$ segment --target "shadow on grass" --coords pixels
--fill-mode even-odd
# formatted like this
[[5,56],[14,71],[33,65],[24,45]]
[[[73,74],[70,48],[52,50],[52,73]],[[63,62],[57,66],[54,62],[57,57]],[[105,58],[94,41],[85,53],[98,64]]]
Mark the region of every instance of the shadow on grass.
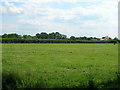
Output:
[[100,83],[104,85],[104,88],[115,88],[120,89],[120,73],[116,72],[116,78],[113,80],[114,81],[110,80],[106,83]]
[[16,90],[18,88],[41,88],[45,87],[45,83],[44,85],[42,78],[41,80],[40,78],[35,80],[33,78],[32,79],[30,75],[28,76],[24,75],[26,76],[20,76],[18,73],[14,72],[11,72],[7,73],[3,73],[2,82],[2,89],[5,90]]
[[17,88],[17,86],[21,84],[21,80],[17,74],[13,73],[5,73],[1,76],[3,76],[2,79],[2,88],[5,90],[11,90]]
[[[7,73],[3,73],[2,86],[3,84],[2,88],[3,86],[3,90],[16,90],[18,88],[47,88],[46,84],[45,83],[42,78],[36,78],[38,79],[31,78],[31,75],[28,76],[28,75],[21,76],[17,73],[13,72],[9,72]],[[120,74],[116,73],[117,77],[116,79],[112,81],[110,80],[106,83],[102,82],[104,83],[102,83],[98,86],[96,86],[93,80],[94,79],[90,79],[88,82],[88,86],[84,85],[82,86],[72,87],[75,88],[86,88],[92,90],[97,90],[101,88],[115,88],[119,89],[120,88],[119,83],[120,85]],[[62,88],[66,88],[66,86],[62,86],[64,87],[60,87]],[[69,88],[68,86],[67,88]],[[102,87],[99,87],[100,86]]]
[[101,84],[97,85],[94,83],[93,79],[91,79],[88,81],[88,85],[87,88],[91,90],[95,90],[104,89],[111,89],[109,88],[117,90],[119,89],[120,90],[120,73],[117,73],[116,71],[116,78],[113,80],[109,80],[106,82],[102,82]]

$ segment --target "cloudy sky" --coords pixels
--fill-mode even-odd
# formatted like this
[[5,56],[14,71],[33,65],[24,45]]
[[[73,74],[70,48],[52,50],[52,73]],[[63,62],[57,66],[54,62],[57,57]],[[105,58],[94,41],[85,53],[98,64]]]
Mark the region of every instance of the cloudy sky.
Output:
[[118,33],[118,1],[120,0],[1,0],[0,3],[0,30],[2,30],[1,34],[6,33],[17,33],[22,35],[24,34],[31,35],[35,35],[36,33],[47,32],[47,33],[54,32],[59,32],[68,36],[68,37],[73,35],[76,36],[91,36],[100,37],[104,36],[117,37]]

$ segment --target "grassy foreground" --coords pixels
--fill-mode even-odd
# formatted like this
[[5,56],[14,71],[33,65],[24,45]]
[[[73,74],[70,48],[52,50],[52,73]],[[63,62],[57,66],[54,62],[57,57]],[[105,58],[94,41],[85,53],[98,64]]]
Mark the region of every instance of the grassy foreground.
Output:
[[118,86],[119,79],[118,68],[118,47],[117,45],[109,44],[3,44],[2,47],[2,54],[3,74],[3,87],[4,89],[23,88],[117,88]]

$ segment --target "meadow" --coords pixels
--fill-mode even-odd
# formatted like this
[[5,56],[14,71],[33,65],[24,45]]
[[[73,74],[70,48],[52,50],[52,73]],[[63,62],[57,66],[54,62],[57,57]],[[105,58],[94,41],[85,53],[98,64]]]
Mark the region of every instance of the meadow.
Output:
[[3,87],[4,89],[23,88],[117,88],[118,86],[118,80],[119,76],[118,69],[118,45],[110,44],[106,43],[102,44],[97,44],[93,43],[95,44],[2,44],[2,53],[3,83]]

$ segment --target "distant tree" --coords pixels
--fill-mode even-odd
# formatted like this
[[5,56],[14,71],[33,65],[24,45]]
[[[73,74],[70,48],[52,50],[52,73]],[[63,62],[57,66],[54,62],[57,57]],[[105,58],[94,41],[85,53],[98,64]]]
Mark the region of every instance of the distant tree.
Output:
[[31,39],[34,38],[30,35],[23,35],[23,38],[26,39]]
[[76,39],[75,36],[71,36],[70,38],[71,40],[75,40]]
[[53,32],[51,33],[49,33],[48,38],[51,39],[55,39],[55,33]]
[[36,36],[32,36],[33,39],[37,39],[37,37]]
[[49,35],[45,32],[41,32],[40,35],[38,32],[36,35],[37,38],[40,39],[48,39]]
[[68,37],[66,35],[62,34],[58,33],[60,32],[56,32],[54,33],[53,31],[52,33],[48,33],[50,34],[48,35],[49,39],[66,39]]
[[75,39],[79,40],[81,38],[79,37],[75,37]]
[[41,37],[39,33],[37,33],[36,36],[39,40]]
[[8,35],[6,33],[2,35],[2,38],[8,38]]
[[17,33],[14,33],[10,34],[6,34],[2,35],[2,38],[21,38],[21,35],[15,34]]
[[80,40],[87,40],[87,37],[83,36],[85,37],[80,37]]
[[119,43],[120,41],[116,36],[114,39],[113,39],[115,43],[113,44]]
[[97,39],[99,38],[93,37],[93,39]]
[[58,32],[56,32],[55,35],[55,39],[61,39],[65,37],[65,36],[61,34]]
[[40,38],[43,39],[48,39],[48,34],[46,32],[42,32],[40,35]]
[[95,38],[91,37],[88,37],[87,40],[93,40]]
[[119,40],[116,36],[113,40],[119,41],[117,40]]
[[66,35],[62,34],[61,37],[62,35],[62,39],[66,39],[68,37]]
[[55,39],[61,39],[62,37],[62,35],[58,32],[56,32],[55,35]]

